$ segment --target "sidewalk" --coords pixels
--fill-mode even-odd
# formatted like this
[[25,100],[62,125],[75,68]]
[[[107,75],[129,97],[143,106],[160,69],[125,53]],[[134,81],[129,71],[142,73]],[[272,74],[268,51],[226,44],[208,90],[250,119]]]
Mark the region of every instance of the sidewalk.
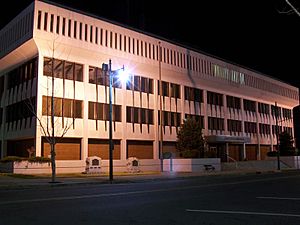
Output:
[[[72,185],[104,184],[110,184],[109,178],[108,174],[75,174],[57,175],[56,183],[51,183],[51,175],[34,175],[6,174],[0,174],[0,190],[20,189],[45,188]],[[177,179],[181,179],[205,176],[237,175],[255,174],[266,173],[276,173],[281,172],[294,171],[295,170],[269,171],[243,171],[237,170],[239,171],[203,172],[182,172],[178,173],[172,172],[168,172],[128,173],[122,173],[114,174],[113,183],[133,183],[149,181],[162,180]]]

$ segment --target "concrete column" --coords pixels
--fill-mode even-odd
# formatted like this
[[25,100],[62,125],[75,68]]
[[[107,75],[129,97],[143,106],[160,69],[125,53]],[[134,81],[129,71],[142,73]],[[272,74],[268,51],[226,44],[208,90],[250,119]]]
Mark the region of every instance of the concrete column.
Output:
[[246,159],[247,158],[246,149],[246,145],[244,142],[242,146],[243,159]]
[[227,111],[228,112],[226,99],[226,95],[224,93],[223,96],[223,112],[224,118],[223,116],[224,120],[224,132],[226,135],[229,134],[228,128],[227,124],[228,125],[227,121],[228,119],[228,115]]
[[261,141],[260,138],[259,123],[259,119],[258,106],[258,102],[255,102],[256,110],[255,114],[256,118],[257,135],[257,142],[258,148],[257,155],[257,159],[260,160],[261,158],[260,142]]
[[155,137],[153,145],[153,159],[159,159],[159,136],[160,138],[159,131],[159,127],[158,123],[159,123],[158,119],[159,105],[158,85],[157,86],[158,82],[159,81],[154,79],[153,84],[154,82],[153,86],[155,99],[154,104],[154,117]]
[[[228,156],[229,156],[229,145],[226,141],[225,147],[226,145],[226,156]],[[228,157],[227,157],[227,161],[228,161]]]
[[203,133],[206,137],[209,133],[208,130],[208,119],[207,104],[207,91],[205,90],[203,90],[203,108],[204,124],[204,128],[205,128],[203,132]]
[[127,100],[126,82],[127,81],[123,81],[122,86],[122,116],[121,114],[122,120],[122,138],[120,142],[120,159],[122,160],[126,160],[127,158],[127,147],[126,143],[127,139],[127,125],[126,116],[127,108],[126,110]]
[[[83,103],[83,137],[81,141],[81,160],[86,160],[86,159],[88,156],[88,129],[89,131],[88,124],[88,96],[86,95],[82,95],[84,96]],[[89,66],[86,64],[85,63],[83,72],[84,72],[83,76],[84,92],[86,92],[88,91],[89,73]]]

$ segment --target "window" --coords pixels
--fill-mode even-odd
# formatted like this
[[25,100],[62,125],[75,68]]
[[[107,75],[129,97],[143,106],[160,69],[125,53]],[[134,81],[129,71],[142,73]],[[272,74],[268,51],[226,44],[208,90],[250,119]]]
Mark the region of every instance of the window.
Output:
[[85,29],[84,36],[84,40],[87,41],[88,39],[88,26],[89,25],[85,24]]
[[266,135],[270,134],[270,125],[269,124],[265,124],[259,123],[259,130],[260,134],[262,134]]
[[185,100],[199,102],[203,102],[203,91],[200,89],[189,87],[185,86],[184,88]]
[[40,11],[38,11],[38,16],[37,27],[40,31],[41,27],[41,18],[42,12]]
[[113,46],[113,32],[110,32],[110,48],[114,47]]
[[65,35],[65,28],[66,18],[63,18],[62,25],[62,34]]
[[71,26],[72,22],[70,18],[68,21],[68,36],[71,37]]
[[272,115],[273,117],[278,116],[276,117],[281,117],[281,107],[276,106],[272,105],[271,108]]
[[54,20],[54,16],[55,15],[51,14],[50,21],[50,32],[53,32]]
[[172,83],[170,84],[171,90],[171,97],[178,98],[180,99],[180,85]]
[[258,103],[258,109],[259,113],[269,115],[269,105],[267,104],[262,103]]
[[226,101],[228,109],[229,108],[240,109],[241,107],[241,99],[236,97],[230,96],[226,96]]
[[126,118],[127,123],[134,123],[149,124],[153,124],[153,116],[154,110],[150,109],[133,107],[127,106],[126,109]]
[[195,120],[195,121],[200,123],[201,128],[205,129],[204,128],[204,116],[196,115],[189,114],[185,114],[185,118],[190,118]]
[[[101,103],[89,102],[89,109],[88,116],[89,114],[89,119],[98,120],[108,121],[109,119],[109,104]],[[113,103],[112,108],[112,121],[119,122],[121,122],[121,105],[114,105]]]
[[[179,127],[180,127],[181,119],[181,115],[180,113],[165,111],[163,111],[162,114],[162,123],[164,126]],[[160,126],[160,111],[158,111],[158,123]]]
[[292,117],[292,111],[290,109],[282,108],[283,117],[289,119],[293,118]]
[[218,93],[208,91],[207,94],[207,103],[209,104],[223,106],[223,95]]
[[82,40],[83,29],[83,25],[80,21],[79,34],[79,39]]
[[243,99],[244,110],[246,111],[255,112],[256,112],[256,109],[255,102],[250,100]]
[[[52,75],[57,78],[61,78],[79,81],[83,81],[83,66],[84,65],[66,61],[44,57],[44,65],[43,74],[46,76],[52,76]],[[53,75],[52,72],[52,63],[54,64],[53,67]]]
[[68,62],[66,60],[65,65],[65,66],[64,70],[65,68],[65,72],[64,76],[65,74],[65,79],[73,80],[71,79],[73,79],[74,67],[74,63]]
[[77,36],[77,21],[74,21],[74,37],[76,40]]
[[234,120],[228,119],[227,121],[227,125],[228,131],[233,132],[241,132],[242,130],[242,122],[238,120]]
[[220,118],[212,117],[208,117],[208,129],[211,130],[224,130],[224,119]]
[[57,20],[56,23],[57,21],[56,26],[56,33],[59,34],[60,24],[60,16],[57,16]]
[[92,44],[93,40],[93,26],[90,26],[90,41]]
[[[169,94],[169,82],[162,81],[162,90],[163,96],[167,96],[168,98]],[[158,93],[160,96],[160,83],[158,79]]]
[[245,133],[251,133],[256,134],[257,132],[257,127],[255,122],[244,122],[244,125]]
[[98,44],[98,27],[94,28],[96,29],[95,32],[95,43]]
[[44,16],[44,30],[47,31],[48,19],[48,13],[45,13]]

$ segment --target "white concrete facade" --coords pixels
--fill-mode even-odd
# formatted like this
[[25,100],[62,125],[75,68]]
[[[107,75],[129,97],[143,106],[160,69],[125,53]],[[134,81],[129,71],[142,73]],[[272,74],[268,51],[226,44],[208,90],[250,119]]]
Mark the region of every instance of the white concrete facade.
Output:
[[[180,113],[181,123],[187,114],[203,116],[204,136],[227,136],[244,138],[251,141],[244,143],[228,140],[229,144],[242,144],[242,158],[247,158],[246,145],[254,145],[256,149],[256,159],[263,159],[261,146],[266,146],[271,150],[276,143],[276,135],[272,134],[272,126],[277,124],[271,110],[273,104],[277,103],[283,116],[283,109],[289,113],[298,102],[299,90],[295,87],[259,73],[183,46],[171,42],[162,38],[139,31],[79,12],[40,1],[35,1],[27,8],[0,32],[0,39],[2,43],[0,47],[0,76],[6,76],[12,70],[37,56],[37,76],[30,82],[32,86],[23,89],[23,93],[17,88],[20,93],[8,91],[5,77],[1,105],[3,109],[1,131],[2,157],[7,155],[7,141],[33,138],[37,157],[43,155],[42,146],[42,132],[38,123],[35,119],[30,128],[18,129],[8,129],[7,126],[18,127],[18,121],[6,122],[6,110],[8,106],[30,96],[36,96],[37,114],[45,123],[46,118],[42,113],[43,96],[51,96],[51,79],[43,74],[43,70],[45,57],[71,62],[83,65],[83,81],[79,81],[55,78],[55,98],[75,99],[82,101],[82,118],[76,118],[73,125],[66,134],[64,138],[80,139],[80,156],[78,160],[84,161],[89,155],[89,139],[108,140],[108,121],[89,119],[89,102],[108,103],[108,87],[94,84],[89,82],[89,72],[92,66],[101,68],[102,63],[107,63],[111,58],[113,71],[124,66],[134,76],[153,79],[153,93],[126,89],[126,84],[122,83],[122,88],[114,88],[113,104],[121,106],[121,122],[114,122],[113,139],[119,141],[120,149],[119,160],[126,160],[128,156],[128,142],[137,145],[135,141],[146,141],[153,144],[152,159],[159,160],[159,126],[158,121],[159,104],[158,85],[159,75],[161,71],[162,81],[168,82],[168,96],[163,97],[163,111]],[[139,122],[127,122],[127,106],[153,110],[153,123],[142,123],[142,114],[139,110]],[[163,138],[164,142],[176,142],[176,126],[171,112],[168,116],[170,125],[165,126]],[[202,101],[185,100],[185,87],[201,89]],[[292,118],[288,116],[279,118],[279,125],[293,131]],[[241,105],[233,109],[227,106],[227,96],[232,96],[238,98]],[[220,94],[221,104],[208,104],[208,97],[212,92]],[[223,119],[222,129],[211,129],[213,118]],[[254,101],[255,106],[254,111],[244,109],[244,100]],[[172,84],[179,85],[179,96],[172,98]],[[244,128],[248,122],[256,125],[255,132],[251,133]],[[259,113],[259,103],[268,104],[267,113]],[[228,120],[238,121],[233,132],[228,126]],[[60,127],[63,119],[65,124],[73,119],[56,117]],[[263,124],[270,126],[269,131],[261,132]],[[12,37],[17,36],[14,41],[6,36]],[[60,136],[61,128],[55,133]],[[28,23],[28,29],[22,28]],[[18,36],[18,32],[25,33]]]

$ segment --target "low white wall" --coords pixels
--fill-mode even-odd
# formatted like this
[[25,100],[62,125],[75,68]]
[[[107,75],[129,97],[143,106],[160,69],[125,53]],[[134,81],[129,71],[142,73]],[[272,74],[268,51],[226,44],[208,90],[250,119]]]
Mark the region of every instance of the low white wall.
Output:
[[[221,163],[219,158],[202,158],[200,159],[163,159],[163,171],[170,172],[201,172],[205,171],[204,165],[210,165],[214,167],[216,172],[221,170]],[[13,170],[10,171],[17,174],[51,174],[51,163],[32,163],[25,161],[20,162],[14,162]],[[86,160],[76,160],[72,161],[68,160],[64,161],[59,159],[56,163],[56,174],[71,173],[82,173],[86,171]],[[145,159],[140,159],[139,162],[139,171],[143,172],[152,171],[161,171],[161,160]],[[113,172],[128,172],[127,160],[113,160]],[[101,173],[109,173],[109,160],[101,160],[100,169]],[[9,162],[3,170],[9,171],[10,166]]]
[[280,161],[284,162],[286,164],[292,168],[299,169],[300,167],[300,156],[280,156]]
[[197,159],[164,159],[164,171],[183,172],[201,172],[206,171],[204,165],[210,165],[214,167],[216,172],[217,171],[221,171],[221,162],[220,158],[201,158]]
[[[31,163],[27,161],[23,161],[19,162],[14,162],[13,171],[13,173],[20,174],[51,174],[51,164],[49,163]],[[56,161],[56,172],[57,174],[68,173],[80,173],[85,171],[85,161],[81,160],[77,160],[71,161],[67,160],[69,161]]]

